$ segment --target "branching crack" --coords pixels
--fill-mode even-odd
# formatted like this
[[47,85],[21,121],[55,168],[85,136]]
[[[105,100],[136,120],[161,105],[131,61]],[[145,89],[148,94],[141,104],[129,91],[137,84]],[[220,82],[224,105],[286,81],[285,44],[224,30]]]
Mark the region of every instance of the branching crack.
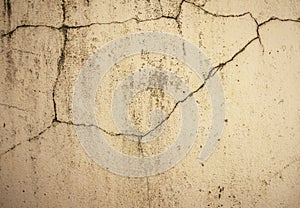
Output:
[[204,8],[207,1],[203,4],[202,5],[198,5],[193,2],[187,1],[189,0],[184,0],[184,2],[191,4],[196,7],[203,11],[206,14],[208,14],[215,17],[228,18],[237,18],[242,17],[248,15],[252,18],[256,25],[256,33],[260,44],[263,50],[263,54],[264,52],[264,46],[261,39],[259,31],[260,27],[272,21],[285,21],[300,22],[300,18],[296,19],[284,19],[277,17],[271,17],[267,20],[260,23],[257,20],[251,12],[246,12],[239,14],[220,14],[214,13]]
[[[253,42],[258,39],[259,43],[263,47],[259,32],[260,27],[261,27],[272,21],[287,21],[300,22],[300,19],[295,20],[291,19],[283,19],[276,17],[272,17],[267,20],[263,22],[259,23],[256,19],[250,12],[246,12],[241,14],[229,14],[225,15],[221,14],[217,14],[204,9],[206,2],[201,5],[196,5],[195,3],[184,0],[181,1],[179,6],[177,15],[174,17],[161,15],[163,16],[151,19],[141,20],[137,18],[131,18],[124,21],[114,21],[106,23],[91,23],[86,25],[82,25],[76,26],[65,25],[66,15],[65,0],[62,0],[63,22],[61,27],[57,27],[46,25],[22,25],[18,26],[14,29],[7,33],[1,35],[1,38],[7,36],[11,36],[14,32],[20,28],[30,28],[43,27],[61,31],[63,34],[63,44],[61,50],[61,54],[58,60],[58,67],[57,76],[53,88],[52,96],[53,96],[54,117],[52,121],[52,124],[38,134],[34,137],[30,138],[25,141],[31,141],[36,139],[45,132],[49,129],[56,123],[63,123],[69,125],[96,128],[107,134],[111,136],[127,136],[134,137],[138,138],[138,148],[143,154],[142,143],[142,139],[151,133],[156,130],[168,120],[174,112],[179,105],[184,102],[191,97],[200,90],[205,87],[207,81],[214,76],[217,72],[222,70],[224,66],[231,62],[241,53]],[[195,90],[193,91],[187,96],[181,100],[177,101],[172,109],[164,119],[153,128],[141,135],[134,134],[128,133],[121,133],[111,132],[105,129],[93,124],[76,124],[72,122],[66,121],[62,121],[58,120],[57,113],[57,109],[55,97],[59,77],[64,66],[65,57],[65,53],[68,35],[68,29],[77,29],[89,27],[95,25],[123,24],[130,21],[136,21],[137,23],[156,20],[163,18],[176,20],[178,26],[179,32],[182,33],[181,28],[180,15],[182,11],[182,6],[184,2],[191,4],[202,10],[206,14],[216,17],[227,18],[237,18],[242,17],[248,15],[253,19],[257,27],[256,32],[257,36],[252,39],[242,48],[237,52],[228,60],[212,68],[204,79],[203,83]],[[14,145],[8,150],[0,154],[0,156],[5,154],[13,150],[24,142],[19,143]],[[4,104],[0,104],[0,105],[9,107],[24,111],[26,110],[17,107]]]
[[207,14],[211,15],[215,17],[221,17],[225,18],[236,17],[241,17],[246,15],[250,15],[257,23],[259,27],[260,26],[268,22],[276,20],[281,21],[287,21],[300,22],[300,17],[297,19],[284,19],[277,17],[274,16],[269,18],[269,19],[261,23],[258,23],[256,19],[252,13],[250,12],[246,12],[239,14],[220,14],[214,13],[204,8],[206,3],[201,5],[197,5],[197,4],[188,0],[184,0],[184,2],[191,4],[205,12]]
[[134,21],[138,23],[146,22],[158,20],[163,18],[175,20],[178,26],[179,32],[181,34],[182,34],[181,27],[182,29],[182,24],[180,20],[180,15],[182,11],[182,7],[183,3],[186,3],[191,4],[196,7],[203,11],[206,14],[208,14],[215,17],[230,18],[235,18],[242,17],[248,15],[252,16],[251,17],[255,22],[257,26],[257,33],[259,38],[260,44],[261,42],[261,38],[260,40],[258,29],[259,31],[259,27],[269,22],[277,20],[278,21],[287,21],[300,22],[300,18],[296,19],[284,19],[277,17],[272,17],[267,20],[263,22],[259,23],[251,12],[247,12],[239,14],[220,14],[214,13],[204,8],[206,1],[205,3],[201,5],[197,5],[196,3],[188,1],[189,0],[183,0],[180,2],[177,15],[175,17],[171,16],[167,16],[162,14],[160,17],[145,19],[140,19],[135,17],[122,21],[100,22],[94,22],[89,24],[83,25],[66,25],[64,22],[65,22],[66,14],[65,4],[64,0],[62,1],[63,17],[64,20],[62,25],[63,26],[57,27],[49,25],[39,24],[38,25],[26,24],[20,25],[16,27],[7,33],[1,34],[1,38],[8,36],[10,36],[16,31],[21,28],[35,28],[40,27],[49,28],[55,30],[62,30],[62,31],[70,29],[77,29],[90,27],[96,25],[104,25],[119,24],[123,24],[132,21]]
[[63,24],[62,26],[58,27],[53,26],[49,25],[38,24],[36,25],[26,24],[20,25],[8,32],[3,34],[1,34],[1,38],[7,37],[8,36],[9,37],[19,29],[24,28],[49,28],[49,29],[62,31],[72,29],[76,29],[87,28],[96,25],[107,25],[120,24],[124,24],[131,21],[134,21],[138,23],[147,22],[153,21],[165,18],[166,19],[172,19],[176,21],[176,18],[172,17],[165,16],[161,16],[156,18],[146,19],[142,20],[137,18],[132,18],[122,21],[102,22],[94,22],[89,24],[83,25],[69,25]]
[[230,59],[223,63],[221,63],[218,65],[214,67],[209,71],[207,75],[204,79],[203,83],[195,90],[191,92],[191,93],[181,100],[177,101],[176,103],[168,115],[159,123],[152,129],[143,135],[141,136],[143,137],[147,136],[149,134],[154,131],[158,128],[169,119],[174,112],[178,105],[184,102],[189,98],[191,97],[205,86],[208,80],[214,76],[217,72],[222,70],[224,66],[233,61],[236,56],[237,56],[245,50],[251,43],[257,39],[258,39],[258,37],[254,37],[256,38],[251,39],[246,45],[231,57]]
[[141,135],[134,134],[120,133],[111,132],[106,130],[105,129],[93,124],[76,124],[72,122],[68,121],[69,122],[55,120],[57,121],[55,122],[63,123],[76,126],[88,127],[92,127],[97,128],[107,134],[111,136],[129,136],[138,138],[140,141],[144,137],[148,135],[157,129],[167,121],[171,116],[174,112],[178,106],[180,104],[184,102],[189,98],[191,97],[205,86],[208,80],[214,76],[217,72],[223,70],[224,66],[231,62],[241,53],[253,42],[257,39],[258,39],[258,37],[254,37],[256,38],[251,39],[247,44],[231,57],[230,59],[225,62],[219,64],[211,69],[208,73],[204,80],[204,81],[199,87],[184,98],[176,102],[176,103],[172,109],[164,119],[154,127],[145,133]]
[[184,2],[186,2],[193,5],[201,10],[206,14],[210,15],[214,17],[229,18],[236,18],[243,17],[248,15],[252,18],[256,25],[256,33],[260,44],[264,52],[264,46],[263,46],[259,32],[259,28],[260,26],[257,20],[251,12],[246,12],[239,14],[220,14],[214,13],[204,8],[205,5],[198,5],[192,2],[186,1]]
[[[193,91],[187,96],[181,100],[177,101],[176,103],[168,115],[158,124],[153,128],[145,133],[141,135],[134,134],[120,133],[111,132],[106,130],[105,129],[93,124],[78,124],[68,121],[61,121],[56,118],[58,117],[53,118],[52,124],[42,131],[37,135],[25,141],[30,141],[38,139],[40,135],[44,133],[49,129],[56,123],[61,123],[69,125],[85,127],[91,127],[96,128],[107,134],[111,136],[129,136],[138,138],[138,148],[140,152],[144,153],[141,142],[142,142],[142,138],[154,131],[166,122],[171,116],[174,112],[178,105],[184,102],[189,98],[191,97],[205,86],[208,80],[214,76],[217,72],[222,70],[224,67],[226,65],[234,60],[234,58],[244,51],[251,43],[257,39],[258,39],[258,37],[254,37],[256,38],[251,39],[245,46],[233,55],[230,59],[225,62],[219,64],[211,69],[205,78],[203,83],[195,90]],[[20,142],[20,143],[14,145],[9,149],[3,153],[0,154],[0,156],[1,156],[13,150],[18,146],[22,144],[24,142]],[[55,110],[55,105],[54,108]]]
[[184,0],[182,0],[179,5],[179,7],[178,11],[179,9],[178,13],[175,18],[178,25],[179,33],[182,34],[182,22],[180,21],[180,17],[182,10],[182,6],[184,2]]
[[254,21],[256,25],[256,33],[261,47],[262,47],[262,51],[264,54],[264,46],[261,39],[260,35],[259,30],[260,27],[258,22],[256,18],[252,15],[253,14],[249,12],[249,14]]

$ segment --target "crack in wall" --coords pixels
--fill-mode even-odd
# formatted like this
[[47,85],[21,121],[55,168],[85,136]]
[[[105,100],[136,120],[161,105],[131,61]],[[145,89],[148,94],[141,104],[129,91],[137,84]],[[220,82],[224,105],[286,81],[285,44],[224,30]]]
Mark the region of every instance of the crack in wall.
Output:
[[[235,18],[242,17],[248,15],[254,20],[257,26],[257,31],[258,35],[258,28],[263,25],[269,22],[274,21],[285,21],[300,22],[300,18],[296,19],[283,19],[275,16],[271,17],[267,20],[260,23],[259,23],[251,12],[247,12],[239,14],[217,14],[209,11],[204,8],[204,6],[201,6],[189,1],[183,0],[180,4],[179,6],[178,13],[175,17],[162,15],[160,17],[154,18],[144,19],[144,20],[136,18],[136,17],[128,19],[123,21],[101,22],[94,22],[89,24],[76,26],[74,25],[67,25],[63,23],[62,27],[57,27],[53,26],[40,24],[41,25],[26,24],[20,25],[16,27],[7,33],[1,34],[1,38],[8,36],[10,36],[17,30],[21,28],[40,27],[44,27],[49,28],[55,30],[61,30],[76,29],[85,28],[96,25],[104,25],[119,24],[123,24],[132,21],[134,21],[138,23],[147,22],[153,21],[161,19],[171,19],[175,21],[176,21],[177,25],[178,25],[179,33],[182,34],[181,29],[182,22],[180,20],[180,15],[182,11],[182,7],[183,3],[186,3],[191,4],[196,7],[203,11],[204,13],[215,17],[228,18]],[[64,11],[63,18],[65,18],[65,13]]]
[[5,3],[5,9],[7,12],[8,17],[10,17],[12,12],[11,11],[11,4],[10,0],[6,0]]
[[268,19],[258,24],[259,27],[264,25],[270,22],[275,21],[288,22],[292,21],[290,22],[295,22],[300,23],[300,18],[296,19],[285,19],[273,16]]
[[8,20],[8,25],[12,24],[11,23],[11,20],[10,19],[12,11],[11,10],[11,4],[10,0],[4,0],[4,6],[5,10],[4,8],[5,12],[6,16],[7,14]]
[[[137,147],[143,158],[144,156],[144,150],[142,146],[142,139],[158,128],[166,122],[167,122],[178,106],[183,103],[206,86],[207,82],[218,72],[223,70],[226,65],[231,62],[251,44],[256,40],[258,40],[264,52],[264,48],[259,31],[261,27],[273,21],[280,21],[287,22],[285,21],[300,22],[299,17],[297,20],[291,19],[283,19],[276,17],[272,17],[260,23],[256,19],[251,12],[247,12],[240,14],[230,14],[226,15],[220,14],[216,14],[204,9],[205,4],[210,0],[207,0],[199,6],[194,3],[184,0],[182,0],[179,6],[177,16],[164,16],[163,12],[161,17],[143,20],[136,18],[131,18],[124,21],[116,21],[100,23],[92,23],[85,25],[74,26],[70,25],[65,25],[66,13],[65,4],[65,0],[62,0],[63,19],[63,23],[61,27],[57,27],[45,25],[21,25],[5,34],[1,34],[1,38],[8,36],[10,38],[18,29],[22,28],[43,27],[58,30],[63,33],[63,43],[60,56],[58,57],[57,70],[57,76],[54,83],[52,93],[54,117],[51,124],[36,135],[28,139],[15,144],[11,148],[0,154],[0,159],[4,155],[14,150],[26,142],[34,141],[40,139],[42,135],[57,124],[64,124],[74,126],[92,128],[96,128],[108,135],[113,136],[129,136],[138,138]],[[228,18],[239,18],[248,15],[252,18],[256,25],[256,36],[249,41],[238,51],[232,55],[230,59],[211,68],[201,85],[184,98],[176,102],[173,108],[163,120],[153,128],[141,135],[112,132],[93,124],[77,124],[70,121],[64,121],[58,120],[57,113],[56,92],[60,76],[64,68],[66,51],[66,47],[68,39],[68,29],[75,29],[86,28],[97,25],[123,24],[133,20],[138,23],[158,20],[164,18],[176,21],[179,33],[182,35],[182,23],[180,20],[180,16],[182,12],[182,6],[185,2],[193,5],[201,9],[204,13],[215,17]],[[149,177],[146,177],[146,192],[148,200],[148,207],[151,208],[151,199],[150,192]],[[292,164],[300,160],[297,159],[286,165],[274,175],[274,177],[278,175]],[[0,105],[19,110],[25,111],[27,110],[14,106],[0,103]],[[10,5],[10,0],[6,0],[7,4]],[[162,6],[160,3],[161,10],[162,12]],[[89,4],[89,0],[85,1]],[[9,13],[11,13],[11,7]],[[271,181],[273,177],[269,180]]]
[[48,130],[53,127],[54,123],[50,123],[52,124],[48,126],[36,135],[35,136],[28,138],[30,139],[25,140],[13,145],[12,147],[5,151],[1,153],[0,154],[0,160],[1,158],[1,157],[15,149],[16,147],[20,146],[24,143],[26,142],[30,142],[36,140],[38,140],[40,137],[42,135]]
[[[57,76],[53,87],[52,96],[54,111],[54,121],[57,120],[57,112],[55,96],[56,92],[57,84],[58,83],[61,72],[64,68],[65,58],[65,53],[67,41],[67,35],[68,37],[67,29],[63,28],[62,30],[63,36],[63,44],[61,50],[61,54],[58,60],[57,72]],[[62,7],[63,9],[63,15],[64,19],[63,20],[63,25],[65,21],[65,13],[64,4],[64,0],[63,1]]]
[[[128,136],[137,137],[139,142],[138,143],[138,147],[139,151],[143,153],[143,149],[141,145],[141,142],[142,138],[154,131],[166,122],[171,116],[174,112],[178,105],[184,102],[189,98],[202,89],[206,84],[209,79],[214,76],[217,72],[222,70],[224,67],[226,65],[234,60],[234,58],[244,51],[251,43],[255,41],[259,37],[254,37],[256,38],[251,39],[245,46],[233,55],[230,59],[225,62],[219,64],[211,69],[201,85],[195,90],[191,92],[191,93],[181,100],[177,101],[173,108],[172,109],[164,119],[158,124],[150,130],[145,133],[141,135],[132,134],[120,133],[111,132],[106,130],[105,129],[93,124],[77,124],[70,121],[62,121],[57,119],[57,117],[53,119],[51,125],[49,126],[38,134],[38,135],[31,138],[25,141],[30,141],[34,139],[38,139],[38,137],[44,133],[49,129],[56,123],[61,123],[69,125],[85,127],[94,127],[111,136]],[[21,142],[14,145],[9,149],[3,153],[0,154],[0,156],[1,156],[13,150],[18,146],[19,146],[24,142]]]
[[53,122],[61,123],[74,126],[81,127],[86,127],[99,129],[99,130],[108,135],[116,137],[123,136],[135,137],[139,138],[142,136],[140,135],[132,134],[122,133],[118,133],[109,131],[97,125],[93,124],[76,123],[74,123],[70,121],[64,121],[56,119],[57,120],[53,120]]
[[7,36],[9,37],[19,29],[24,28],[35,28],[39,27],[50,28],[50,29],[62,31],[63,30],[74,29],[87,28],[96,25],[100,25],[98,26],[105,25],[120,24],[124,24],[131,21],[135,21],[137,23],[148,22],[157,20],[162,19],[174,19],[176,22],[176,19],[172,17],[163,16],[155,18],[142,20],[137,18],[132,18],[122,21],[103,22],[94,22],[89,24],[83,25],[77,25],[79,26],[71,25],[67,25],[63,24],[62,26],[58,27],[47,25],[39,24],[35,25],[27,24],[20,25],[8,32],[3,34],[1,34],[1,38],[3,38]]
[[288,168],[292,165],[300,161],[300,157],[296,158],[285,165],[279,170],[276,172],[275,173],[269,180],[269,184],[271,183],[272,179],[278,176],[279,175],[281,175],[284,170]]
[[[180,15],[182,11],[182,6],[185,1],[183,0],[181,0],[181,1],[178,7],[178,11],[176,15],[174,16],[169,16],[163,15],[163,14],[162,12],[162,16],[159,18],[163,18],[172,19],[176,21],[179,34],[183,35],[182,34],[182,22],[180,20]],[[160,3],[161,9],[163,11],[162,6]]]
[[[206,13],[216,17],[222,17],[226,18],[231,17],[240,17],[244,16],[248,14],[257,22],[258,22],[252,13],[248,11],[240,14],[222,14],[214,13],[204,8],[206,3],[209,1],[206,1],[204,5],[197,5],[196,3],[188,1],[189,0],[184,0],[184,2],[194,5],[196,7],[197,7]],[[259,26],[268,22],[275,20],[283,21],[287,21],[300,22],[300,17],[296,19],[292,19],[288,18],[289,19],[285,19],[278,17],[272,16],[267,20],[257,24],[259,25]]]
[[204,6],[198,5],[193,2],[192,2],[185,0],[183,1],[194,6],[198,8],[203,11],[203,12],[212,16],[217,17],[229,18],[234,17],[232,18],[237,17],[242,17],[246,15],[250,14],[250,12],[247,12],[239,14],[226,14],[228,15],[221,14],[217,14],[209,11],[204,8]]
[[264,46],[262,40],[260,36],[260,31],[259,33],[260,28],[264,26],[273,21],[290,22],[295,22],[300,23],[300,19],[298,18],[297,20],[291,19],[283,19],[276,17],[273,16],[266,20],[260,23],[258,23],[258,21],[254,18],[252,14],[250,13],[251,16],[254,20],[257,26],[256,32],[258,37],[259,37],[259,42],[263,50],[262,52],[264,53]]
[[22,24],[24,25],[20,25],[15,28],[12,30],[6,33],[2,34],[1,33],[1,38],[7,37],[11,38],[14,33],[18,30],[22,28],[41,28],[39,27],[49,28],[53,30],[61,30],[62,28],[63,27],[58,27],[46,25],[38,25]]
[[[21,28],[42,27],[48,28],[61,31],[63,34],[64,39],[63,44],[61,51],[61,54],[58,60],[58,67],[57,76],[53,88],[52,96],[53,96],[54,117],[50,126],[43,130],[37,135],[25,141],[31,141],[37,138],[44,133],[49,129],[56,123],[63,123],[69,125],[87,127],[92,127],[97,128],[103,132],[111,136],[130,136],[138,138],[138,147],[143,154],[143,150],[141,144],[142,138],[154,131],[166,122],[171,116],[179,105],[184,102],[189,98],[202,89],[206,84],[209,79],[214,76],[217,72],[222,70],[224,66],[231,62],[241,53],[253,42],[258,39],[261,46],[263,46],[259,32],[260,27],[261,27],[272,21],[287,21],[300,22],[299,17],[297,20],[291,19],[282,19],[278,17],[272,17],[267,20],[260,23],[259,24],[255,17],[249,12],[247,12],[240,14],[230,14],[226,15],[213,13],[203,8],[207,2],[201,5],[196,5],[195,3],[184,0],[181,1],[178,9],[178,13],[175,17],[167,16],[162,15],[161,17],[150,19],[141,20],[137,18],[131,18],[127,20],[119,22],[120,21],[114,21],[106,23],[92,23],[85,25],[75,26],[65,25],[66,15],[65,0],[62,0],[63,19],[63,23],[61,27],[57,27],[46,25],[21,25],[12,30],[7,33],[1,35],[1,38],[8,36],[11,37],[14,32]],[[216,66],[211,69],[201,85],[197,89],[193,91],[187,96],[181,100],[177,101],[172,110],[168,114],[161,122],[151,129],[145,133],[141,135],[121,133],[111,132],[105,129],[93,124],[76,124],[72,122],[68,121],[62,121],[58,120],[57,115],[57,108],[55,98],[55,96],[57,85],[61,71],[63,70],[65,58],[65,52],[67,41],[67,37],[68,29],[77,29],[89,27],[95,25],[123,24],[130,21],[136,21],[137,23],[157,20],[163,18],[176,20],[180,34],[182,34],[181,29],[181,23],[179,19],[182,11],[182,7],[183,3],[188,3],[193,5],[202,10],[206,14],[216,17],[227,18],[237,18],[242,17],[248,15],[254,20],[257,27],[256,32],[257,36],[252,39],[242,48],[237,52],[227,61]],[[14,145],[9,149],[3,153],[0,154],[0,156],[5,154],[13,150],[18,146],[19,146],[24,142],[21,142]],[[0,104],[9,107],[25,111],[24,109],[19,108],[15,106],[11,106],[4,104]]]
[[246,12],[239,14],[220,14],[214,13],[204,8],[206,3],[209,1],[206,1],[205,4],[199,5],[198,5],[193,2],[187,1],[189,0],[184,0],[184,2],[188,3],[198,8],[204,12],[204,13],[215,17],[228,18],[237,18],[242,17],[248,15],[253,19],[256,25],[256,33],[260,44],[263,50],[263,54],[264,52],[264,46],[261,39],[259,31],[260,27],[272,21],[285,21],[300,22],[300,18],[296,19],[284,19],[277,17],[273,16],[266,20],[260,23],[257,20],[251,12]]
[[173,108],[172,109],[168,114],[165,119],[164,119],[154,127],[154,128],[147,132],[143,135],[141,136],[143,137],[147,136],[149,134],[154,131],[166,122],[171,116],[174,112],[178,105],[184,102],[189,98],[202,89],[206,84],[208,80],[214,76],[217,72],[222,70],[224,67],[226,65],[234,60],[234,58],[244,51],[251,43],[257,39],[259,38],[257,37],[255,37],[249,41],[246,45],[231,57],[230,59],[223,63],[221,63],[218,65],[214,67],[212,67],[208,73],[208,74],[204,79],[203,83],[195,90],[191,92],[191,93],[181,100],[177,101]]
[[24,109],[17,106],[7,104],[3,103],[0,103],[0,106],[5,106],[3,107],[12,108],[20,111],[27,112],[31,112],[28,110]]

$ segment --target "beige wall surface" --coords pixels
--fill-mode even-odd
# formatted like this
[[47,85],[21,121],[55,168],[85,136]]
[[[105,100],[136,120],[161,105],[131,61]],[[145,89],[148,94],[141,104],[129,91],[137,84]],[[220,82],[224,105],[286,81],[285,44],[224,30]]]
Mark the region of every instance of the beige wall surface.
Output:
[[296,0],[129,0],[43,0],[2,0],[0,9],[0,207],[101,207],[105,208],[128,207],[152,208],[161,207],[245,207],[296,208],[300,206],[300,2]]

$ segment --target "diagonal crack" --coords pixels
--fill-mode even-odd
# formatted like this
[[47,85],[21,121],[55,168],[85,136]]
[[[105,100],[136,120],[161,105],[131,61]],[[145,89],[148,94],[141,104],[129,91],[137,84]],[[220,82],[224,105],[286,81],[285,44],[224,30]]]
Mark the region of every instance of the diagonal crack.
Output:
[[5,151],[1,153],[0,154],[0,158],[4,155],[15,149],[17,147],[21,145],[26,142],[30,142],[36,140],[38,140],[40,137],[42,135],[54,125],[54,123],[50,123],[52,124],[48,126],[36,135],[24,141],[22,141],[18,143],[13,145],[12,147]]
[[233,55],[230,59],[225,62],[221,63],[214,67],[212,67],[208,74],[205,78],[204,81],[199,87],[184,98],[176,102],[173,108],[172,109],[164,119],[154,127],[145,133],[141,135],[134,134],[118,133],[112,132],[105,130],[105,129],[93,124],[76,124],[72,122],[68,121],[69,122],[55,120],[57,121],[55,122],[63,123],[76,126],[91,127],[97,128],[107,134],[113,136],[129,136],[136,137],[140,140],[144,137],[148,135],[152,132],[154,131],[166,122],[171,116],[179,105],[184,102],[191,97],[205,86],[208,80],[214,76],[217,72],[223,70],[224,66],[231,62],[241,53],[253,42],[259,37],[255,37],[249,41],[246,45]]
[[245,46],[233,55],[230,59],[223,63],[221,63],[218,65],[210,69],[207,76],[204,78],[204,82],[195,90],[191,92],[191,93],[181,100],[177,101],[176,103],[168,115],[159,123],[152,129],[147,132],[141,136],[143,137],[147,136],[149,134],[154,131],[166,122],[171,116],[174,112],[178,105],[184,102],[189,98],[202,89],[206,84],[208,80],[214,76],[217,72],[222,70],[224,67],[226,65],[234,60],[234,58],[244,51],[251,43],[257,39],[259,38],[257,37],[255,37],[249,41]]
[[24,109],[17,106],[7,104],[1,103],[0,102],[0,106],[5,106],[3,107],[11,108],[21,111],[25,112],[29,112],[29,110]]
[[268,19],[258,24],[259,28],[260,27],[270,22],[274,21],[289,22],[289,21],[291,22],[295,22],[300,23],[300,18],[296,19],[285,19],[273,16]]
[[[204,88],[207,82],[211,78],[219,71],[221,71],[227,64],[231,62],[248,47],[251,43],[255,41],[259,37],[255,37],[249,41],[246,45],[233,55],[230,59],[225,62],[221,63],[214,67],[212,67],[208,74],[205,78],[203,83],[195,90],[191,92],[191,93],[181,100],[177,101],[173,108],[172,109],[165,118],[161,122],[151,129],[145,133],[141,135],[134,134],[120,133],[111,132],[106,130],[105,129],[93,124],[79,124],[68,121],[61,121],[56,118],[58,117],[55,117],[52,121],[51,125],[47,127],[37,135],[25,141],[25,142],[35,140],[39,138],[39,136],[46,132],[49,129],[55,124],[57,123],[61,123],[69,125],[87,127],[91,128],[96,128],[107,134],[111,136],[126,136],[137,137],[138,139],[138,147],[139,151],[143,153],[143,149],[141,145],[142,138],[154,131],[166,122],[171,116],[174,112],[177,107],[203,88]],[[21,142],[14,145],[9,149],[3,153],[0,154],[0,156],[1,156],[13,150],[18,146],[19,146],[24,142]]]
[[[129,136],[138,138],[138,147],[143,154],[143,150],[141,144],[142,138],[148,135],[154,131],[166,122],[171,116],[179,105],[184,102],[191,97],[200,90],[205,87],[207,81],[214,76],[217,72],[222,70],[224,66],[231,62],[249,46],[253,42],[258,39],[262,47],[263,47],[259,32],[259,28],[263,26],[272,21],[287,21],[300,22],[299,17],[297,20],[291,19],[283,19],[276,17],[272,17],[267,20],[263,22],[259,23],[255,18],[250,12],[246,12],[241,14],[228,14],[226,15],[213,13],[203,8],[205,4],[199,6],[192,2],[182,0],[179,6],[178,13],[176,17],[162,16],[157,18],[141,20],[136,18],[131,18],[121,22],[117,21],[108,22],[100,23],[92,23],[85,25],[75,26],[65,25],[66,12],[65,5],[65,0],[62,0],[63,19],[63,23],[61,27],[57,27],[46,25],[22,25],[18,26],[14,29],[7,33],[1,35],[1,38],[7,36],[11,36],[14,32],[20,28],[38,27],[42,27],[49,28],[55,30],[60,30],[63,34],[64,39],[63,44],[61,51],[61,54],[58,60],[58,68],[57,77],[54,84],[53,89],[52,95],[53,97],[54,115],[51,125],[47,127],[37,135],[25,141],[31,141],[39,138],[39,136],[46,132],[49,129],[56,123],[63,123],[68,125],[97,128],[103,132],[111,136]],[[257,36],[252,39],[242,48],[237,52],[228,60],[212,68],[204,79],[204,82],[195,90],[181,100],[177,101],[173,108],[168,114],[161,122],[151,129],[142,135],[122,133],[111,132],[105,129],[93,124],[78,124],[68,121],[62,121],[58,120],[57,115],[57,110],[55,96],[58,81],[61,71],[63,70],[65,58],[65,53],[67,41],[67,35],[68,29],[77,29],[89,27],[95,25],[122,24],[130,21],[143,22],[157,20],[161,18],[172,19],[176,21],[178,25],[179,31],[181,31],[181,23],[179,19],[180,15],[182,11],[182,6],[184,2],[191,4],[199,8],[207,14],[216,17],[231,18],[235,18],[242,17],[248,15],[254,20],[257,26],[256,32]],[[9,149],[0,155],[1,156],[13,150],[18,146],[19,146],[24,142],[21,142],[14,145]],[[0,104],[3,105],[20,110],[25,110],[19,108],[15,106],[11,106],[4,104]]]
[[217,17],[230,18],[241,17],[251,14],[250,12],[247,12],[239,14],[220,14],[214,13],[210,11],[209,11],[204,8],[205,4],[203,5],[197,5],[196,3],[188,1],[189,0],[185,0],[183,1],[194,6],[198,8],[203,11],[203,12],[212,16]]
[[299,157],[297,158],[296,158],[285,165],[279,170],[276,172],[275,173],[269,180],[269,184],[271,181],[271,180],[279,175],[281,175],[284,170],[288,168],[292,165],[300,161],[300,157]]
[[23,25],[19,25],[15,27],[15,28],[8,32],[3,34],[1,34],[1,38],[8,37],[6,36],[10,37],[18,30],[21,28],[41,28],[39,27],[49,28],[53,30],[60,30],[61,28],[62,27],[58,27],[47,25],[39,24],[35,25],[27,24],[21,24]]

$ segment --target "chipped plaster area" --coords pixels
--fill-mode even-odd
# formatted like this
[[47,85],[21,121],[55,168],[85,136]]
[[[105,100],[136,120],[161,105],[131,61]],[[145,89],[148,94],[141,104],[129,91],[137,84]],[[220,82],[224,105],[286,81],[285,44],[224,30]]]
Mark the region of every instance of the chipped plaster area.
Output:
[[[113,1],[90,0],[84,1],[17,1],[3,0],[0,9],[0,67],[0,186],[0,207],[145,207],[149,208],[164,207],[300,207],[299,147],[300,99],[298,90],[300,86],[300,54],[300,5],[295,1],[218,1],[214,0],[188,1],[177,0]],[[83,65],[97,49],[110,41],[128,34],[143,31],[158,31],[177,35],[186,39],[201,49],[209,59],[213,67],[205,80],[201,79],[180,61],[157,54],[143,54],[128,58],[114,66],[101,83],[95,99],[98,125],[73,122],[72,101],[75,83]],[[195,96],[201,117],[196,141],[185,158],[170,170],[155,176],[138,178],[119,176],[108,171],[95,163],[86,153],[80,144],[74,128],[97,128],[105,134],[108,142],[119,151],[135,157],[148,157],[166,150],[175,139],[181,122],[180,107],[191,96]],[[136,96],[129,107],[130,118],[137,128],[151,132],[163,126],[165,131],[157,140],[148,143],[126,140],[127,134],[117,130],[110,115],[110,99],[118,82],[135,69],[153,67],[172,72],[189,85],[193,93],[176,101],[169,95],[156,90],[149,90]],[[211,157],[201,166],[198,157],[210,128],[211,107],[206,85],[213,76],[219,76],[222,81],[226,105],[225,127],[218,146]],[[166,110],[166,116],[153,127],[149,125],[148,115],[155,106]]]

